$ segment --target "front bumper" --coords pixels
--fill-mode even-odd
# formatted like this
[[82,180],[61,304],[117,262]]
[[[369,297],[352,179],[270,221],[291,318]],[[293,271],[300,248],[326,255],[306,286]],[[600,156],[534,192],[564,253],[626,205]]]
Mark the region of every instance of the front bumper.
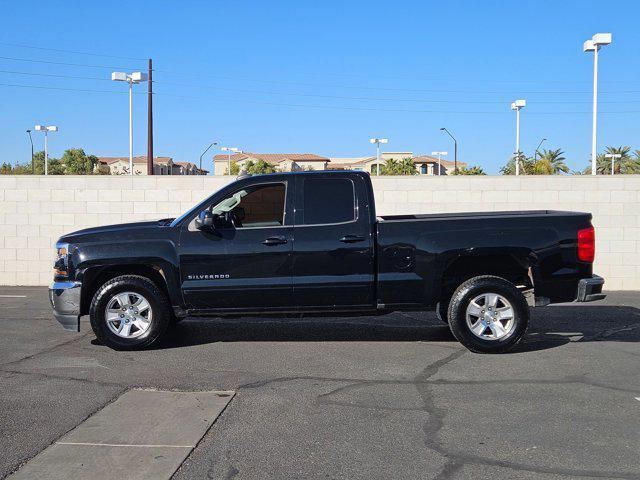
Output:
[[592,275],[592,278],[587,278],[579,280],[576,302],[589,302],[603,299],[607,296],[601,292],[604,284],[604,279],[597,275]]
[[69,282],[54,282],[49,289],[49,297],[55,318],[65,329],[80,332],[80,306],[81,282],[67,281]]

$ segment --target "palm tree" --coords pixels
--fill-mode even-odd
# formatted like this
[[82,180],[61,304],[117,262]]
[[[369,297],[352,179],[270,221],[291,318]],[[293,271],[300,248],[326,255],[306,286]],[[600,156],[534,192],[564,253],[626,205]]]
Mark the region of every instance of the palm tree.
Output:
[[[614,174],[633,174],[640,173],[640,151],[634,152],[635,158],[630,155],[631,147],[627,146],[614,147],[608,146],[605,151],[606,154],[620,155],[620,158],[616,158],[614,162]],[[606,158],[605,154],[602,153],[597,155],[596,160],[596,169],[598,174],[611,174],[611,158]]]
[[518,161],[520,166],[519,173],[523,175],[528,174],[533,174],[533,160],[527,157],[521,152],[517,153],[519,154],[514,154],[507,163],[499,171],[504,175],[515,175],[516,171],[516,158]]
[[482,168],[483,167],[477,166],[473,166],[469,167],[459,167],[458,170],[451,173],[453,175],[486,175],[486,174]]
[[385,164],[382,166],[380,174],[384,175],[413,175],[417,174],[417,170],[414,161],[408,157],[403,159],[399,162],[392,158],[385,161]]
[[563,173],[568,173],[569,169],[565,162],[564,152],[561,149],[551,150],[544,149],[539,157],[535,162],[533,166],[533,173],[539,175],[549,175]]

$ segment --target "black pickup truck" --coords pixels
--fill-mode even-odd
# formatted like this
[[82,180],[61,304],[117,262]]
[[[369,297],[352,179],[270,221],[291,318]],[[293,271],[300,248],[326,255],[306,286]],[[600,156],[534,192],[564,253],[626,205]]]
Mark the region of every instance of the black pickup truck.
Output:
[[117,349],[143,348],[157,343],[171,324],[189,316],[207,316],[334,312],[371,315],[400,310],[435,310],[441,320],[448,323],[453,335],[471,351],[491,353],[509,350],[526,334],[530,306],[569,301],[583,302],[601,299],[604,280],[592,273],[595,240],[590,213],[543,211],[486,212],[453,214],[376,216],[372,184],[367,173],[350,171],[269,174],[241,178],[206,199],[178,218],[91,228],[63,236],[59,239],[50,296],[55,318],[66,328],[79,331],[80,316],[88,314],[95,334],[102,343]]

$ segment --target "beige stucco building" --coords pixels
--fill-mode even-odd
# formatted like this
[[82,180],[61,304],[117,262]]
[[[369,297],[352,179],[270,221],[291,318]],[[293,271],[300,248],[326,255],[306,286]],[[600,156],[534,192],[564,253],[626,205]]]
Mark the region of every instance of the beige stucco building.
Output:
[[[255,163],[261,160],[274,166],[277,171],[324,170],[356,170],[365,171],[373,174],[377,173],[378,163],[375,156],[355,157],[333,157],[329,158],[318,155],[305,153],[279,154],[236,153],[230,156],[226,154],[218,154],[214,156],[215,175],[228,175],[228,163],[237,163],[241,172],[249,162]],[[413,152],[405,151],[401,152],[383,152],[380,156],[380,168],[389,160],[401,161],[406,158],[411,158],[415,164],[417,174],[428,175],[438,175],[438,158],[427,155],[414,156]],[[440,175],[448,175],[453,172],[454,162],[440,159]],[[467,167],[466,162],[458,162],[458,167]]]
[[[207,175],[208,171],[199,169],[196,165],[190,162],[174,162],[171,157],[154,157],[153,162],[153,169],[154,175]],[[99,168],[107,169],[111,175],[125,175],[129,174],[129,157],[99,157],[98,162]],[[147,156],[137,156],[133,158],[133,175],[147,175]]]
[[236,153],[230,156],[226,154],[218,154],[214,156],[214,175],[224,175],[228,174],[228,167],[229,163],[237,163],[241,171],[246,167],[247,163],[251,162],[256,163],[261,160],[275,167],[276,170],[284,172],[307,170],[324,170],[328,169],[329,158],[313,154],[303,153],[275,153],[270,154],[252,153]]
[[[376,156],[358,157],[334,157],[330,158],[330,169],[353,170],[358,170],[376,174],[379,166],[381,169],[385,162],[391,159],[399,162],[406,158],[411,158],[416,166],[417,174],[428,175],[438,175],[438,170],[440,175],[448,175],[452,173],[454,168],[454,162],[449,161],[442,159],[438,162],[438,158],[427,155],[422,155],[414,156],[413,152],[384,152],[380,154],[380,162],[378,162]],[[458,162],[458,168],[468,166],[463,162]],[[440,170],[437,169],[440,164]]]

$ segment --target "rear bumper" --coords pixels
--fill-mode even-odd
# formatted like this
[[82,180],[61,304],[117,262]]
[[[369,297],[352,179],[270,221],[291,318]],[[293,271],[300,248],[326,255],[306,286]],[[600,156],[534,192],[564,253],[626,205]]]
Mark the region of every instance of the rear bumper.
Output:
[[78,332],[80,331],[80,304],[81,282],[54,282],[49,289],[49,297],[53,310],[54,317],[65,329]]
[[601,292],[604,284],[604,279],[597,275],[592,275],[592,277],[579,280],[576,302],[589,302],[603,299],[607,296]]

